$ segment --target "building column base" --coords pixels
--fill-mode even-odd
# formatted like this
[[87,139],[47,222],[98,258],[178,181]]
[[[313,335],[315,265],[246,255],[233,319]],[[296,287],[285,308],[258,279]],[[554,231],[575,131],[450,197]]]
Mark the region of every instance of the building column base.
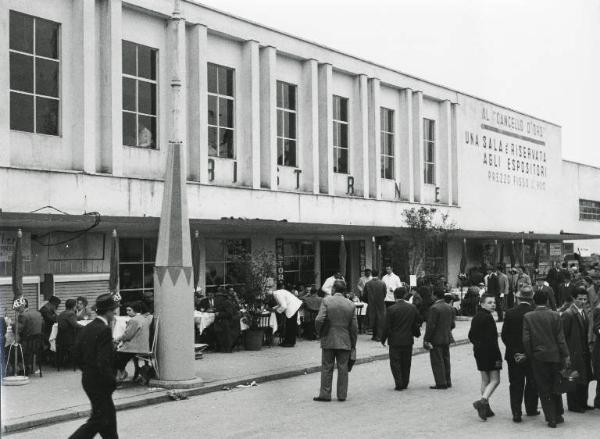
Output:
[[201,377],[197,377],[189,380],[164,380],[154,379],[150,380],[149,385],[152,387],[158,387],[168,389],[189,389],[202,387],[205,384]]

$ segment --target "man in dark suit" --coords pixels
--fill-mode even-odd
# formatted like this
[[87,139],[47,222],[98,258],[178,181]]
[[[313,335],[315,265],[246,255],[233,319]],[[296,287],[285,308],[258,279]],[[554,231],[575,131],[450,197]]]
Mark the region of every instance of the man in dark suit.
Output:
[[44,320],[44,324],[42,330],[44,347],[47,352],[50,348],[49,339],[52,330],[53,324],[57,322],[57,310],[61,302],[60,298],[55,296],[51,296],[48,300],[48,302],[42,306],[39,310]]
[[573,284],[571,281],[571,273],[568,271],[563,271],[563,276],[564,280],[560,283],[558,287],[558,291],[555,292],[556,296],[557,306],[560,307],[568,298],[572,297],[573,289]]
[[535,310],[524,315],[523,326],[523,346],[527,357],[531,362],[533,373],[544,414],[549,427],[556,428],[557,424],[564,422],[562,415],[564,413],[561,394],[559,389],[560,379],[560,371],[563,365],[570,366],[569,351],[565,341],[560,315],[548,308],[548,297],[544,291],[540,290],[534,294]]
[[346,290],[345,281],[335,280],[332,289],[333,295],[324,297],[315,322],[317,332],[321,334],[322,361],[320,393],[312,400],[319,401],[331,401],[331,396],[334,364],[337,363],[338,376],[337,381],[337,401],[345,401],[347,397],[348,383],[348,365],[352,351],[356,348],[358,329],[356,313],[354,304],[343,296]]
[[18,329],[18,339],[22,345],[25,365],[25,374],[28,375],[34,372],[33,367],[34,354],[37,356],[36,362],[41,361],[40,355],[43,349],[42,335],[43,321],[41,313],[36,309],[29,309],[27,298],[21,297],[22,306],[17,310],[19,311],[18,320],[19,324]]
[[385,322],[385,298],[387,294],[387,289],[386,285],[378,276],[378,272],[375,270],[372,271],[373,279],[367,282],[364,288],[364,292],[368,301],[367,315],[368,313],[369,324],[372,330],[372,340],[380,341],[382,336]]
[[412,357],[412,350],[414,342],[414,337],[421,337],[420,328],[421,322],[419,313],[416,306],[408,302],[411,295],[404,286],[394,290],[394,295],[396,299],[396,303],[387,309],[385,322],[385,326],[381,342],[383,346],[388,340],[389,348],[390,365],[395,384],[395,390],[400,391],[406,389],[409,383]]
[[82,371],[82,382],[83,388],[91,402],[91,415],[87,422],[71,435],[69,439],[92,439],[98,433],[105,439],[118,439],[115,407],[112,398],[112,394],[116,387],[116,382],[114,364],[114,352],[112,334],[110,324],[115,314],[115,309],[119,307],[119,296],[108,293],[97,296],[95,309],[98,317],[81,330],[74,348],[74,355]]
[[431,365],[435,381],[435,385],[429,387],[432,389],[446,389],[452,386],[451,379],[450,353],[449,348],[452,338],[451,332],[455,325],[453,308],[444,301],[445,291],[442,287],[437,287],[433,290],[436,302],[431,306],[426,326],[426,330],[423,344],[425,349],[429,350]]
[[544,290],[548,297],[548,305],[553,311],[557,311],[557,303],[554,290],[546,283],[544,277],[537,277],[533,289],[533,293],[534,293],[540,290]]
[[533,310],[533,291],[530,285],[524,285],[516,295],[517,305],[506,312],[505,318],[502,328],[501,337],[506,347],[505,356],[508,367],[510,401],[514,422],[518,423],[522,421],[522,405],[524,400],[527,416],[534,416],[540,413],[537,409],[538,397],[530,361],[526,356],[523,344],[523,321],[525,314]]
[[589,339],[591,347],[592,357],[592,366],[595,380],[597,381],[596,386],[596,393],[594,401],[594,407],[600,409],[600,302],[590,311],[589,335]]
[[567,404],[569,411],[584,413],[585,410],[592,409],[587,403],[589,382],[592,378],[591,365],[591,358],[588,341],[588,318],[586,307],[588,299],[588,294],[585,287],[577,287],[573,293],[573,304],[561,315],[563,328],[566,342],[569,349],[572,368],[578,372],[579,376],[577,382],[575,391],[567,393]]
[[63,358],[58,358],[59,363],[64,360],[63,354],[71,354],[73,346],[74,346],[78,332],[82,327],[78,322],[75,307],[77,302],[73,299],[68,299],[65,303],[65,310],[57,317],[58,330],[56,339],[57,351]]

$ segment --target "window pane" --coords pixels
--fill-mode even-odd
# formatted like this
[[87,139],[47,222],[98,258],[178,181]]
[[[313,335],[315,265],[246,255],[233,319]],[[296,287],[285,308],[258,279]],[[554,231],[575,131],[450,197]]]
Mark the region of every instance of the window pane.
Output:
[[334,172],[341,173],[348,173],[348,165],[347,161],[348,155],[348,150],[341,148],[335,148],[334,153]]
[[123,112],[122,131],[123,129],[123,144],[130,146],[137,146],[136,123],[136,115],[133,113]]
[[296,139],[296,114],[289,112],[284,112],[284,136],[292,139]]
[[214,264],[216,263],[210,263],[212,264],[206,263],[206,286],[215,286],[222,285],[224,280],[224,263]]
[[392,156],[394,155],[394,138],[393,134],[384,134],[383,136],[385,147],[384,149],[383,147],[383,143],[382,146],[382,152],[387,155]]
[[217,97],[215,96],[209,95],[208,98],[208,124],[211,125],[216,125],[217,123]]
[[138,76],[152,80],[156,79],[156,50],[150,48],[146,46],[138,45]]
[[333,96],[333,119],[336,120],[340,120],[340,97],[336,96]]
[[344,98],[343,97],[340,101],[340,120],[344,121],[348,121],[348,100]]
[[284,147],[285,155],[284,153],[285,160],[284,164],[286,165],[284,166],[296,166],[296,142],[293,140],[285,140]]
[[136,80],[129,78],[124,77],[122,81],[123,106],[123,109],[131,111],[136,111]]
[[285,88],[285,84],[281,82],[277,81],[276,92],[276,102],[277,100],[276,106],[280,108],[283,108],[284,102],[283,95],[284,93],[283,89]]
[[287,108],[292,110],[296,110],[296,86],[292,85],[288,85],[287,88],[287,95],[286,106]]
[[33,57],[25,55],[10,52],[10,89],[17,90],[33,93]]
[[335,146],[339,146],[340,144],[340,130],[341,132],[340,126],[341,124],[337,122],[333,122],[333,145]]
[[33,17],[22,14],[12,11],[10,11],[10,35],[9,48],[11,49],[29,53],[33,53]]
[[144,261],[149,262],[154,262],[156,257],[157,245],[157,240],[155,239],[144,239],[143,245]]
[[282,137],[284,132],[284,123],[283,119],[284,117],[284,113],[282,110],[278,110],[277,113],[277,136],[278,136]]
[[142,262],[142,238],[119,238],[119,254],[121,262]]
[[219,131],[219,138],[220,142],[219,149],[219,156],[226,158],[234,158],[233,147],[233,134],[234,134],[233,130],[220,128]]
[[131,289],[137,289],[142,288],[143,284],[143,274],[142,270],[143,266],[142,264],[120,264],[120,289],[124,290]]
[[33,117],[34,113],[33,108],[33,96],[12,92],[10,94],[10,128],[14,130],[33,132],[34,128]]
[[41,94],[54,97],[58,97],[59,67],[59,62],[48,60],[40,58],[36,58],[36,94]]
[[142,81],[138,81],[138,111],[142,113],[156,115],[156,85],[148,82]]
[[346,148],[348,147],[348,125],[346,124],[340,124],[340,142],[339,146]]
[[283,143],[283,139],[278,137],[277,142],[277,162],[280,166],[284,165],[284,155],[283,157],[284,152]]
[[218,93],[217,80],[217,66],[209,63],[207,67],[208,85],[208,92],[213,93]]
[[233,76],[234,70],[224,67],[220,67],[219,70],[218,78],[219,94],[230,96],[234,97]]
[[206,260],[209,262],[216,262],[214,261],[220,262],[224,261],[224,245],[222,240],[216,239],[206,239],[205,243],[206,249],[205,248],[206,256]]
[[156,118],[151,116],[138,115],[138,146],[142,147],[153,148],[156,146]]
[[39,97],[36,97],[36,132],[39,133],[53,135],[58,135],[59,113],[59,101],[55,99],[51,99]]
[[381,158],[381,162],[382,168],[381,177],[387,179],[393,179],[394,174],[393,169],[394,161],[392,157],[384,156]]
[[122,46],[122,65],[123,73],[136,76],[137,75],[136,66],[136,46],[134,43],[123,41]]
[[430,142],[429,141],[426,145],[426,161],[430,162],[434,162],[435,157],[434,152],[434,144]]
[[219,126],[233,128],[233,100],[224,98],[219,98]]
[[36,17],[35,24],[35,54],[41,56],[58,59],[58,31],[59,25],[57,23],[42,19]]
[[208,152],[209,156],[217,156],[218,154],[218,148],[217,133],[218,129],[215,127],[209,127],[208,130]]
[[152,264],[144,264],[144,275],[143,284],[144,288],[153,288],[153,281],[154,265]]

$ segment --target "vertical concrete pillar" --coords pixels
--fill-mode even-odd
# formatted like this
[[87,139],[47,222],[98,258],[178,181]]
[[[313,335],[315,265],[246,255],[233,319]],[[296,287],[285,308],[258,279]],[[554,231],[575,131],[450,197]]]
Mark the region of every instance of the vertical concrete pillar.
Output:
[[192,293],[192,277],[191,238],[187,208],[186,169],[184,156],[186,150],[183,140],[185,136],[185,112],[186,106],[183,95],[185,71],[185,22],[180,14],[179,2],[175,0],[175,9],[168,25],[169,49],[168,53],[171,79],[170,129],[160,225],[154,276],[155,294],[155,314],[159,320],[157,353],[158,359],[158,378],[155,385],[168,388],[189,387],[202,383],[195,376],[194,351],[193,326],[194,299]]
[[423,95],[421,91],[413,92],[412,106],[413,142],[413,162],[414,202],[423,202],[424,188],[424,167],[423,158],[424,154],[423,141]]
[[367,75],[361,74],[355,77],[355,99],[356,105],[353,105],[354,113],[353,121],[354,141],[351,148],[353,168],[352,172],[355,180],[355,186],[356,192],[365,198],[369,198],[369,189],[370,185],[369,176],[369,142],[370,114],[368,80]]
[[452,125],[451,105],[450,101],[446,100],[440,103],[439,143],[437,147],[438,151],[439,163],[438,169],[440,192],[440,201],[452,206],[452,189],[453,183],[452,160]]
[[0,70],[0,102],[5,103],[0,106],[0,166],[10,166],[10,106],[10,98],[9,93],[10,83],[9,60],[9,7],[2,7],[0,10],[0,65],[3,66]]
[[369,81],[369,105],[368,109],[369,115],[369,127],[368,134],[369,140],[368,144],[369,150],[369,189],[371,198],[381,199],[381,149],[380,126],[380,80],[377,78],[371,78]]
[[259,45],[257,41],[251,40],[244,43],[242,53],[243,62],[242,67],[242,75],[240,79],[242,82],[242,101],[249,111],[244,112],[241,121],[241,132],[242,136],[237,137],[238,141],[237,154],[238,168],[242,169],[242,180],[245,185],[254,188],[260,188],[260,159],[261,155],[260,146],[260,108],[259,55]]
[[96,172],[96,82],[96,6],[94,0],[80,0],[73,3],[72,15],[73,19],[73,34],[72,45],[74,61],[71,66],[71,81],[73,105],[71,114],[69,118],[72,122],[71,148],[73,153],[73,169],[91,173]]
[[320,192],[325,194],[334,195],[333,166],[333,129],[332,125],[333,115],[332,79],[333,73],[331,64],[326,63],[320,65],[318,70],[319,82],[319,186]]
[[188,116],[189,120],[188,127],[188,179],[206,184],[208,182],[208,159],[207,96],[207,27],[197,23],[190,28],[188,39]]
[[413,93],[411,89],[403,89],[400,94],[400,106],[399,117],[400,117],[398,134],[399,142],[399,154],[396,161],[396,182],[400,184],[400,190],[402,199],[414,202],[414,164],[413,151],[414,147],[413,140]]
[[261,49],[260,60],[260,124],[261,128],[260,147],[260,186],[273,190],[277,190],[277,122],[276,99],[276,78],[275,74],[277,53],[275,48],[270,45]]
[[451,104],[451,149],[452,163],[451,172],[453,177],[452,180],[452,205],[459,205],[459,188],[458,179],[460,162],[458,158],[458,144],[457,146],[458,139],[457,116],[457,104]]
[[102,17],[100,27],[100,40],[104,42],[100,45],[100,90],[102,90],[100,102],[101,114],[101,162],[100,171],[119,176],[123,173],[122,153],[123,148],[122,129],[122,38],[121,34],[122,16],[122,0],[103,0],[102,5]]
[[325,279],[322,279],[321,266],[321,255],[320,242],[318,239],[314,241],[315,256],[314,260],[314,264],[315,282],[317,287],[321,287],[320,286]]
[[314,194],[319,194],[319,115],[318,78],[318,62],[314,59],[309,59],[304,62],[303,71],[304,93],[300,93],[298,99],[301,103],[301,107],[303,110],[299,115],[301,123],[300,127],[302,133],[304,153],[302,154],[303,162],[301,166],[304,175],[303,180],[308,183],[301,186]]

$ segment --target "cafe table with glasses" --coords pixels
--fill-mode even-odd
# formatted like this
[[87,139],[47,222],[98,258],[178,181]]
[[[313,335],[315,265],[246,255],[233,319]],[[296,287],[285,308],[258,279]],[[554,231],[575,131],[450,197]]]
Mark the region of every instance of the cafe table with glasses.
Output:
[[[115,316],[112,329],[113,335],[113,339],[119,338],[125,331],[127,323],[130,318],[129,316]],[[56,352],[56,340],[58,332],[58,324],[54,323],[52,327],[51,332],[49,337],[50,349],[52,352]],[[83,320],[79,320],[78,322],[82,327],[85,326],[93,321],[93,319],[85,319]]]
[[[200,335],[205,331],[204,330],[213,324],[216,316],[215,312],[209,311],[199,311],[195,310],[194,313],[194,321]],[[278,327],[276,313],[272,312],[266,312],[264,315],[265,318],[268,317],[268,326],[272,328],[273,333],[277,332]],[[243,319],[240,319],[240,330],[243,331],[249,329],[249,326],[245,323]],[[242,308],[241,313],[243,313],[246,311]]]

